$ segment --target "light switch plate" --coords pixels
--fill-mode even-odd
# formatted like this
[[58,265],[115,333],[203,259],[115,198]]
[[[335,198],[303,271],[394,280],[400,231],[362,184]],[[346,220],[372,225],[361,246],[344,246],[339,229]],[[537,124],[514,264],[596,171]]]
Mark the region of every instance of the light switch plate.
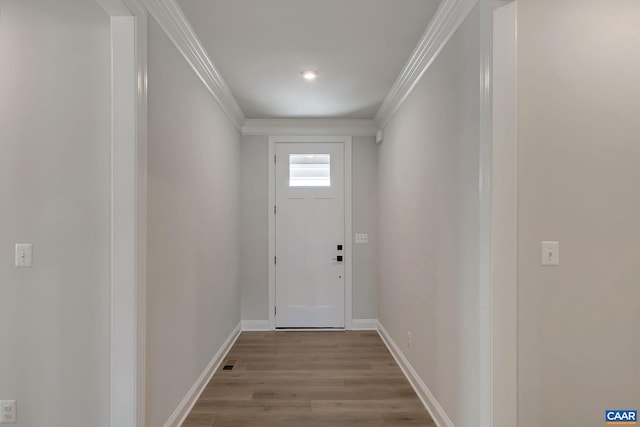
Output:
[[355,236],[355,243],[358,244],[367,244],[368,242],[368,234],[364,233],[356,233]]
[[17,420],[17,415],[16,400],[0,400],[0,424],[15,424]]
[[16,244],[15,251],[15,267],[31,267],[33,258],[32,255],[33,254],[32,249],[32,244]]
[[559,241],[541,241],[541,266],[559,266]]

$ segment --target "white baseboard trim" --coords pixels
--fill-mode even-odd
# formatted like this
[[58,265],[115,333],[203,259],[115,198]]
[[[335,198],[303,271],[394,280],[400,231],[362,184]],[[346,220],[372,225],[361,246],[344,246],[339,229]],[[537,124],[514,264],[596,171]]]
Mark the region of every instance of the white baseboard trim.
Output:
[[233,330],[211,360],[207,366],[187,393],[178,406],[165,423],[163,427],[179,427],[182,425],[206,386],[213,376],[229,351],[237,339],[241,332],[241,322]]
[[378,329],[378,325],[379,323],[377,319],[353,319],[352,322],[352,330],[376,330]]
[[430,414],[437,427],[455,427],[453,423],[431,392],[421,379],[406,357],[388,333],[382,324],[378,321],[378,331],[382,339],[385,343],[425,407]]
[[[241,324],[242,326],[242,331],[270,331],[269,324],[269,320],[242,320]],[[352,319],[352,330],[377,330],[378,326],[378,319]],[[290,330],[301,330],[297,328],[295,328]],[[317,328],[309,329],[310,330],[318,330]],[[335,330],[333,329],[326,329],[329,330]]]
[[269,320],[242,320],[241,325],[242,323],[242,331],[269,331]]

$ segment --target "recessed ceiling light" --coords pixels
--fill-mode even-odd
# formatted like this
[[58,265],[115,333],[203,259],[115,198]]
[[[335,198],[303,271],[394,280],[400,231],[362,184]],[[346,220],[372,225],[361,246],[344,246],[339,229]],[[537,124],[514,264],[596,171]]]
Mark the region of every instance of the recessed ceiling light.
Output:
[[318,72],[314,70],[305,70],[301,72],[302,77],[307,80],[312,81],[310,80],[315,80],[318,76]]

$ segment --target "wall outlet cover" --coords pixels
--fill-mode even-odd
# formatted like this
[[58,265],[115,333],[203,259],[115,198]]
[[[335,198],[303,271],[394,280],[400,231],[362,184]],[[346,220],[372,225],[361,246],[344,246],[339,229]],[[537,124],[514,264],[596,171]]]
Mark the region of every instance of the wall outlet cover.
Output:
[[559,266],[559,241],[541,241],[541,266]]
[[0,424],[15,424],[17,420],[17,408],[15,400],[0,400]]
[[355,243],[358,244],[367,244],[368,242],[368,234],[364,233],[356,233],[355,236]]

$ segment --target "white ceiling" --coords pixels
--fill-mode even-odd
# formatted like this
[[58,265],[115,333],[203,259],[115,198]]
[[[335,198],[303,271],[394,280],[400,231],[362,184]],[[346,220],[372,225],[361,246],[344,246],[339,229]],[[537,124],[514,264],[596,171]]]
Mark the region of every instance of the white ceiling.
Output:
[[[247,117],[253,119],[280,118],[373,118],[383,100],[427,27],[441,0],[179,0],[178,2],[215,65],[220,71]],[[301,79],[300,72],[309,68],[316,69],[321,74],[316,81],[308,82]]]

